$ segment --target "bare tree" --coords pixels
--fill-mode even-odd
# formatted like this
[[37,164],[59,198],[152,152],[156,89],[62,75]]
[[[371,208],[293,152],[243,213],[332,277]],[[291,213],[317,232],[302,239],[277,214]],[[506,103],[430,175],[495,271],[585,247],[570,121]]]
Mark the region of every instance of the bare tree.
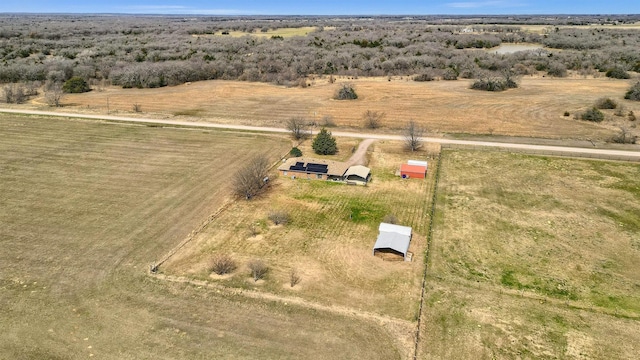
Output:
[[256,195],[264,188],[267,183],[268,177],[269,162],[265,155],[258,155],[251,160],[242,168],[237,171],[233,178],[233,190],[236,195],[245,197],[248,200]]
[[373,110],[368,110],[363,114],[364,126],[367,128],[372,129],[376,129],[380,127],[382,121],[385,116],[385,112],[371,111]]
[[9,104],[9,103],[13,103],[14,95],[14,89],[13,85],[7,85],[3,87],[4,95],[5,102]]
[[219,275],[227,274],[233,272],[237,267],[236,263],[229,255],[225,254],[218,254],[210,261],[209,266],[210,271],[214,272]]
[[292,135],[295,140],[299,140],[306,139],[309,135],[307,128],[307,122],[304,118],[300,117],[292,117],[287,120],[286,127],[290,132],[291,130]]
[[249,262],[248,266],[251,272],[252,277],[256,282],[264,277],[267,273],[269,269],[269,267],[262,260],[258,259],[254,259]]
[[290,286],[293,287],[299,283],[300,283],[301,279],[301,277],[297,270],[298,269],[292,268],[289,275],[290,275]]
[[611,141],[615,143],[626,144],[635,144],[637,141],[637,136],[633,135],[629,131],[626,127],[619,127],[620,131],[618,134],[613,136],[611,140]]
[[54,82],[47,85],[45,92],[45,100],[49,106],[61,107],[61,101],[64,94],[61,83],[58,82]]
[[406,148],[412,151],[416,151],[422,147],[422,143],[421,138],[424,133],[424,128],[420,127],[414,120],[410,120],[404,130],[404,136],[405,144]]

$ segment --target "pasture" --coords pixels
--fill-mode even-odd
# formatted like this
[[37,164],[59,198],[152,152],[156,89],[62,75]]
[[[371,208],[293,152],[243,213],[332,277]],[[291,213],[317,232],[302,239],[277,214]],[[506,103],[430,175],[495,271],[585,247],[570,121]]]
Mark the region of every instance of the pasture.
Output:
[[77,359],[94,357],[107,359],[314,358],[399,358],[398,350],[388,345],[394,341],[387,331],[367,321],[336,314],[216,291],[185,283],[166,282],[146,275],[149,265],[172,248],[227,200],[229,180],[235,169],[258,152],[276,159],[290,148],[289,140],[281,137],[229,132],[139,126],[55,118],[0,115],[0,322],[4,331],[0,341],[0,357],[16,359]]
[[[605,111],[608,119],[599,124],[575,120],[573,116],[592,107],[599,98],[610,97],[623,106],[626,112],[640,113],[640,104],[623,99],[624,94],[634,80],[616,80],[605,78],[555,78],[523,77],[518,88],[499,93],[470,90],[471,80],[415,82],[408,77],[351,79],[341,77],[333,85],[324,77],[306,81],[310,86],[305,88],[280,86],[271,84],[230,81],[206,81],[156,89],[123,89],[110,87],[88,93],[64,96],[62,110],[106,114],[108,103],[110,113],[150,117],[166,117],[223,123],[283,127],[287,118],[301,116],[321,124],[323,116],[331,116],[340,129],[363,129],[363,112],[369,110],[386,112],[381,131],[397,131],[412,119],[428,129],[431,134],[443,133],[488,134],[547,138],[607,140],[624,125],[634,132],[633,123],[614,115],[612,110]],[[339,101],[332,98],[342,82],[354,84],[359,99],[352,101]],[[142,112],[138,114],[132,111],[133,104],[139,104]],[[36,106],[49,110],[40,100],[35,99]]]
[[640,349],[640,277],[636,269],[640,258],[640,168],[636,164],[551,158],[479,151],[444,151],[437,200],[435,224],[429,259],[426,297],[423,315],[423,337],[420,350],[423,358],[508,358],[635,359]]

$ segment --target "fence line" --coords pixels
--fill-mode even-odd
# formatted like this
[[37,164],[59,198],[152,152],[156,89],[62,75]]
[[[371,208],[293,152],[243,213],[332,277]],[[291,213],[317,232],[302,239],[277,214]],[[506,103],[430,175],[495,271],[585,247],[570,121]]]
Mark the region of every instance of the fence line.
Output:
[[432,240],[432,236],[435,214],[435,207],[437,199],[437,194],[440,175],[440,171],[442,160],[442,152],[438,157],[435,179],[433,187],[433,193],[431,201],[431,211],[428,229],[427,238],[424,260],[424,267],[419,308],[415,338],[414,353],[413,359],[417,360],[418,355],[421,325],[421,321],[423,310],[428,264],[430,249]]
[[640,156],[633,156],[602,154],[588,153],[572,152],[557,150],[549,150],[527,149],[516,148],[494,147],[469,144],[451,144],[441,144],[443,149],[456,149],[473,150],[494,151],[514,153],[519,153],[535,155],[565,157],[581,158],[596,159],[617,161],[640,162]]
[[[238,200],[234,198],[225,203],[205,220],[183,240],[155,263],[151,264],[149,269],[151,273],[155,273],[159,270],[157,269],[182,248],[196,237],[203,230],[213,221],[217,218],[233,204]],[[268,170],[271,171],[280,164],[282,158],[286,157],[286,153],[283,157],[282,155],[279,160],[271,164]]]

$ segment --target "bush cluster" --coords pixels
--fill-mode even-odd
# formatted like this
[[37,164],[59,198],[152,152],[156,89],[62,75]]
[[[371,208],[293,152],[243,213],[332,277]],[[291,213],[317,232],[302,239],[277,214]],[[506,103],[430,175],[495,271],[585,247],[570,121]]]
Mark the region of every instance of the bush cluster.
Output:
[[610,78],[621,79],[629,79],[630,75],[623,69],[619,68],[611,68],[613,69],[609,69],[606,73],[606,76]]
[[625,95],[625,99],[631,100],[640,101],[640,82],[638,82],[630,88],[626,93]]
[[595,107],[594,107],[590,109],[581,114],[580,117],[582,120],[596,122],[600,122],[604,120],[604,114],[599,110]]
[[476,81],[471,85],[471,89],[477,90],[494,91],[503,91],[512,88],[517,88],[518,86],[516,82],[510,79],[505,79],[490,78],[486,79],[481,79]]
[[609,98],[601,98],[597,100],[595,107],[598,109],[616,109],[618,105],[615,101]]
[[65,82],[62,88],[65,93],[82,93],[87,92],[91,90],[87,82],[83,78],[75,76]]
[[334,98],[338,100],[354,100],[358,98],[358,95],[357,95],[353,86],[349,84],[343,84],[337,92]]

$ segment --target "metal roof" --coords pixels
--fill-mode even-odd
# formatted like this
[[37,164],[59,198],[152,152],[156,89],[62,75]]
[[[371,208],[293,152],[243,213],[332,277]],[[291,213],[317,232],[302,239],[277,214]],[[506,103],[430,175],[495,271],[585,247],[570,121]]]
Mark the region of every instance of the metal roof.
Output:
[[344,175],[345,177],[351,175],[355,175],[360,177],[366,180],[368,177],[370,173],[370,169],[367,167],[360,165],[356,165],[348,168],[348,169]]
[[420,173],[426,173],[426,167],[418,165],[401,164],[401,172]]
[[427,161],[413,160],[408,160],[407,163],[408,165],[412,165],[423,166],[426,168],[428,165]]
[[379,227],[379,234],[373,248],[374,250],[388,248],[401,253],[406,256],[410,244],[411,236],[411,227],[402,226],[385,223],[381,223]]

